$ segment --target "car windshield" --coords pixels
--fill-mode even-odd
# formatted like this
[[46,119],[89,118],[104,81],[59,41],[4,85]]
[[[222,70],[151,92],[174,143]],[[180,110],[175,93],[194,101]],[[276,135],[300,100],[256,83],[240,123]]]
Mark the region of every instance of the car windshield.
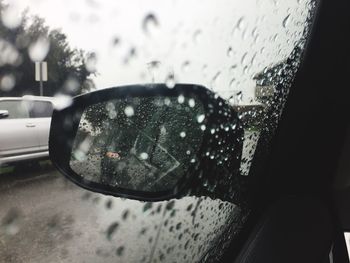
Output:
[[[219,260],[227,247],[239,234],[251,211],[245,200],[235,203],[210,198],[189,196],[160,202],[143,202],[94,193],[83,189],[64,178],[52,165],[48,159],[48,140],[52,107],[63,109],[71,104],[73,96],[96,90],[130,84],[163,83],[171,90],[178,83],[190,83],[204,86],[227,102],[237,112],[244,126],[243,147],[239,176],[253,179],[256,175],[251,167],[257,160],[254,155],[258,140],[262,139],[269,144],[276,128],[291,85],[300,64],[316,4],[311,0],[265,1],[259,0],[235,1],[187,0],[166,1],[158,0],[101,1],[95,0],[60,1],[48,0],[0,0],[0,97],[20,97],[27,95],[54,97],[55,103],[35,101],[23,114],[23,105],[10,101],[0,101],[0,109],[9,111],[9,117],[0,119],[0,262],[211,262]],[[186,142],[194,148],[201,143],[199,128]],[[99,133],[99,127],[92,129],[91,123],[85,123],[89,132]],[[171,165],[175,168],[177,159],[173,158]],[[244,192],[246,186],[242,185],[238,192]],[[165,145],[177,144],[175,140]]]

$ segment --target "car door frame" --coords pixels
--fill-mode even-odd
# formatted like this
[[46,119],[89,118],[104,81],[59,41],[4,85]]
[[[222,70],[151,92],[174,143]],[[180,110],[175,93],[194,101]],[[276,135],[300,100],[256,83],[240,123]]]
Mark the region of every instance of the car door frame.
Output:
[[[328,207],[335,230],[334,235],[333,252],[334,262],[349,262],[343,234],[332,195],[332,186],[342,146],[344,142],[346,127],[345,119],[348,108],[346,87],[347,81],[349,55],[345,52],[350,46],[348,34],[350,26],[348,11],[350,10],[350,2],[346,0],[339,0],[329,1],[321,0],[316,2],[316,13],[300,66],[290,90],[284,110],[271,144],[265,140],[266,136],[261,136],[259,140],[251,168],[250,177],[253,173],[256,180],[252,180],[251,195],[253,210],[250,218],[237,239],[233,242],[221,262],[232,262],[242,250],[245,244],[264,213],[271,204],[284,196],[308,194],[319,198]],[[266,155],[266,147],[271,151]],[[250,251],[254,253],[258,251]]]

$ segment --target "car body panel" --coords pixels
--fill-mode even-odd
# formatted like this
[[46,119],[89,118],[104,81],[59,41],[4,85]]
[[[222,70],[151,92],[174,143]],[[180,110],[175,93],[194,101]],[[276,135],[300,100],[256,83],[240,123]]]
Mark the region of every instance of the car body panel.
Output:
[[1,102],[14,102],[18,104],[22,111],[28,111],[24,115],[28,116],[25,118],[11,118],[11,112],[9,117],[0,119],[0,163],[10,163],[14,162],[48,157],[48,136],[50,128],[51,117],[37,118],[31,118],[30,113],[29,104],[38,101],[43,101],[53,103],[54,99],[49,97],[23,96],[22,98],[8,97],[0,98],[0,108],[3,110],[8,110],[1,108]]
[[50,127],[51,122],[51,118],[35,118],[34,120],[36,127],[37,136],[39,144],[39,149],[42,151],[48,151],[48,142]]
[[20,154],[34,152],[39,150],[39,142],[35,130],[35,124],[28,118],[23,119],[4,119],[0,121],[2,127],[0,130],[0,156],[4,157],[9,156],[18,155]]

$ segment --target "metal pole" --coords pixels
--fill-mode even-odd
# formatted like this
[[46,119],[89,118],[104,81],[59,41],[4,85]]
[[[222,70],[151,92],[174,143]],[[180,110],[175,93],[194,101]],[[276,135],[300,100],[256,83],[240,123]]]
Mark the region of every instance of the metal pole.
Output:
[[39,72],[40,80],[40,96],[43,96],[43,67],[42,62],[39,62],[39,68],[40,74]]

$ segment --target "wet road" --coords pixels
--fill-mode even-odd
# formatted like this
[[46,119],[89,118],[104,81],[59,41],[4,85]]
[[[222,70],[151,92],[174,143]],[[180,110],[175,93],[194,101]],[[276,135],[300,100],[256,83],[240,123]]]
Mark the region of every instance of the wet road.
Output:
[[[65,181],[52,167],[43,171],[39,171],[16,173],[1,175],[0,184],[0,203],[1,226],[0,233],[0,262],[73,262],[80,254],[87,255],[91,252],[91,246],[88,245],[90,239],[95,239],[97,234],[95,231],[89,231],[91,227],[98,228],[95,213],[91,213],[91,206],[86,202],[81,201],[85,191],[78,188]],[[75,250],[79,247],[79,252],[69,258],[69,253],[75,252],[69,247],[73,240],[79,241]],[[84,222],[79,222],[82,218],[84,218]],[[88,238],[83,237],[88,233]],[[83,262],[79,260],[75,262]]]
[[200,259],[212,245],[213,241],[224,232],[228,223],[237,209],[234,205],[217,200],[189,197],[168,202],[147,203],[104,196],[86,191],[69,182],[50,166],[39,171],[27,172],[12,172],[0,175],[0,262],[40,262],[157,262],[161,261],[170,262],[193,262]]

